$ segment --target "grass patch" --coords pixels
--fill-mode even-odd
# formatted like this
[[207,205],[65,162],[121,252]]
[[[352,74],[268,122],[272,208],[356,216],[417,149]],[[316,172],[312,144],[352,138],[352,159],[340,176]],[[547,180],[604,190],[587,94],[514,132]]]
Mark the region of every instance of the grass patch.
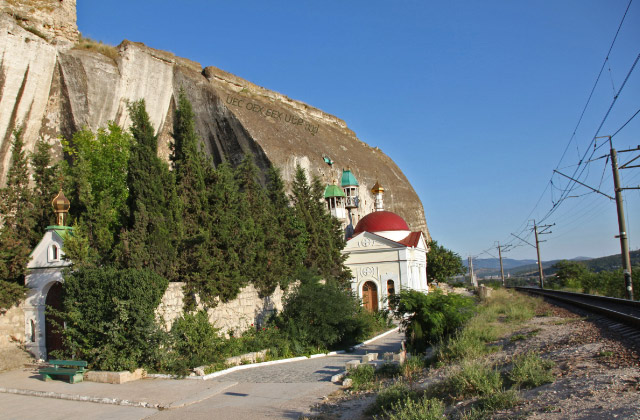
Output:
[[519,402],[520,397],[516,390],[502,390],[489,396],[481,398],[477,401],[476,406],[464,412],[460,415],[460,419],[467,420],[475,420],[490,419],[495,411],[507,409],[514,407]]
[[614,354],[614,352],[604,350],[606,351],[601,351],[598,355],[599,357],[608,358],[613,356]]
[[527,338],[524,334],[514,334],[516,335],[511,336],[509,340],[512,342],[524,340]]
[[119,56],[118,52],[116,47],[106,44],[101,41],[97,41],[87,38],[81,36],[79,40],[73,48],[75,49],[93,51],[97,52],[115,61],[116,61]]
[[375,372],[377,378],[392,378],[400,375],[401,370],[399,365],[394,363],[389,363],[387,362],[381,365]]
[[351,389],[355,391],[366,390],[373,389],[375,382],[375,370],[373,366],[369,365],[360,365],[355,368],[349,370],[347,374],[348,379],[349,378],[353,380]]
[[410,356],[404,361],[400,367],[400,371],[403,376],[408,379],[412,379],[425,369],[425,362],[423,358],[419,356]]
[[391,410],[393,406],[409,399],[413,400],[417,399],[417,393],[410,388],[405,382],[399,381],[379,392],[374,403],[366,409],[366,414],[371,415],[379,414]]
[[566,318],[553,322],[553,325],[563,325],[575,322],[582,321],[586,320],[586,317],[577,317],[575,318]]
[[456,368],[446,381],[444,385],[444,391],[455,399],[479,396],[488,396],[500,391],[502,389],[503,381],[499,372],[494,368],[484,363],[476,361],[468,361],[462,363],[459,368]]
[[509,378],[517,388],[534,388],[554,381],[554,376],[551,370],[556,366],[553,361],[542,359],[536,352],[528,352],[514,358],[512,370],[509,374]]
[[391,410],[385,412],[385,414],[389,420],[441,420],[444,416],[444,405],[440,400],[434,399],[424,398],[417,400],[408,398],[403,401],[399,401],[391,406]]

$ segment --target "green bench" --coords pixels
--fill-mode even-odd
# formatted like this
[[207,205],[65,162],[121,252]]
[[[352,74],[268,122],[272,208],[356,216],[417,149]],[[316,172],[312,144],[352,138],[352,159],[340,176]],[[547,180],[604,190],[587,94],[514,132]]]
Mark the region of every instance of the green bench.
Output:
[[42,379],[46,381],[50,379],[54,376],[68,376],[71,384],[82,381],[84,372],[87,365],[86,361],[51,360],[49,361],[49,367],[39,369],[39,373],[42,375]]

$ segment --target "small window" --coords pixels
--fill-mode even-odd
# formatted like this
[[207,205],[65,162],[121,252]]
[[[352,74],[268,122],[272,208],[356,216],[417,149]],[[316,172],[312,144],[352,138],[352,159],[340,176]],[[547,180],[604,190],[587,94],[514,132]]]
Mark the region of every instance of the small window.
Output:
[[60,259],[60,251],[57,245],[56,244],[52,244],[50,247],[49,252],[49,260],[52,261],[59,261]]
[[31,332],[30,340],[31,342],[35,342],[36,340],[36,331],[35,324],[34,320],[30,320],[30,324]]

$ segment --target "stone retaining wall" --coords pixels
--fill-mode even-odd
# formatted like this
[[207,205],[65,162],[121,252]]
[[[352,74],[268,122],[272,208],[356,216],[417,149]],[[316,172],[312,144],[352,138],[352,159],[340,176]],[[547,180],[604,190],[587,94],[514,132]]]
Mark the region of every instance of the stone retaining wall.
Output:
[[[214,308],[208,310],[209,320],[216,328],[220,328],[223,333],[227,335],[231,332],[240,333],[248,329],[253,325],[259,325],[267,319],[273,312],[282,310],[284,293],[278,286],[271,296],[261,298],[253,285],[242,288],[236,299],[230,302],[219,304]],[[164,324],[166,329],[170,329],[173,321],[183,314],[184,294],[183,289],[184,283],[180,282],[170,283],[156,312],[157,316]]]
[[19,367],[30,360],[26,352],[21,347],[25,340],[25,320],[23,307],[21,306],[14,306],[4,313],[0,315],[0,371],[8,370]]

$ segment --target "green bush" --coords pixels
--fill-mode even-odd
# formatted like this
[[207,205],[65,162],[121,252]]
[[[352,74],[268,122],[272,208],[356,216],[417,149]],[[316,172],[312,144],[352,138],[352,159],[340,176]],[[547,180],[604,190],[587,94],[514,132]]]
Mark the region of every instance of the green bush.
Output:
[[391,303],[397,317],[403,319],[402,324],[410,350],[414,352],[424,352],[428,345],[440,341],[460,328],[473,314],[474,303],[472,299],[456,294],[443,295],[439,290],[426,294],[411,290],[405,290],[391,298]]
[[444,418],[444,405],[440,400],[434,399],[423,398],[419,400],[415,400],[411,398],[408,398],[403,401],[399,401],[391,406],[391,410],[385,412],[389,420],[440,420]]
[[26,297],[27,288],[17,283],[0,280],[0,314],[4,313],[13,306],[18,304]]
[[186,373],[186,370],[221,360],[222,359],[221,350],[225,340],[219,334],[219,330],[209,323],[207,312],[201,310],[193,314],[185,314],[181,317],[175,320],[172,326],[169,337],[170,343],[170,349],[173,354],[173,366],[167,366],[168,370],[178,373]]
[[352,369],[348,369],[347,377],[353,380],[352,387],[351,387],[354,391],[372,389],[375,379],[375,370],[373,366],[366,364],[364,365],[360,365]]
[[503,382],[499,372],[485,363],[476,361],[466,361],[450,375],[445,384],[445,390],[452,396],[460,398],[491,395],[501,390]]
[[555,365],[553,361],[542,359],[536,352],[528,352],[514,358],[513,363],[513,368],[509,374],[509,378],[516,386],[524,388],[534,388],[554,381],[554,377],[552,370]]
[[391,409],[393,405],[408,399],[417,399],[417,393],[410,388],[406,383],[399,381],[390,386],[383,389],[377,395],[374,403],[366,409],[366,414],[371,415],[382,413]]
[[436,352],[438,362],[443,363],[449,363],[462,360],[468,360],[475,359],[492,351],[478,336],[474,335],[465,329],[458,332],[452,336],[447,340],[439,345]]
[[63,332],[65,350],[59,356],[89,361],[89,369],[116,371],[129,370],[154,365],[161,352],[166,335],[155,323],[155,311],[168,285],[168,280],[148,270],[104,268],[96,269],[80,269],[65,275],[63,286],[63,301],[64,309],[61,315],[65,325]]
[[294,353],[298,353],[295,348],[303,349],[310,347],[318,349],[324,349],[355,344],[372,332],[369,317],[351,292],[334,280],[328,279],[323,285],[317,276],[310,276],[303,279],[298,287],[286,298],[282,313],[277,317],[276,325],[283,330],[291,340]]

